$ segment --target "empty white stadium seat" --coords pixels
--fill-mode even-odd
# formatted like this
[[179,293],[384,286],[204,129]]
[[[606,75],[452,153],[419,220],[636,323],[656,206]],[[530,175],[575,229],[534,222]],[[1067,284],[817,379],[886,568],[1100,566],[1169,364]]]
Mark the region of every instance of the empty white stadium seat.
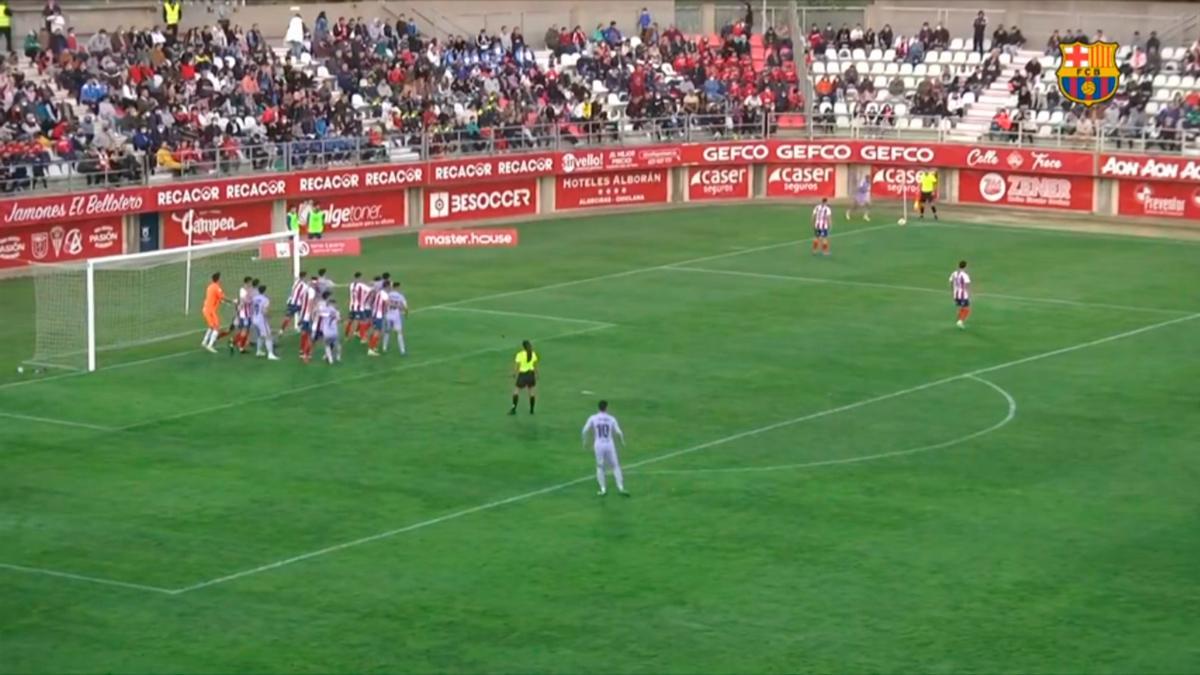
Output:
[[900,69],[899,73],[902,75],[910,75],[914,72],[914,68],[912,64],[907,62],[900,65]]
[[877,75],[874,79],[873,84],[877,90],[886,90],[889,83],[887,77],[883,75]]
[[817,60],[812,63],[812,73],[815,75],[824,75],[826,72],[826,63],[822,61]]
[[1049,122],[1050,116],[1048,110],[1040,110],[1037,114],[1035,120],[1037,123],[1042,124]]
[[883,57],[883,61],[894,61],[896,53],[894,49],[890,49],[885,50]]
[[968,52],[966,59],[966,64],[974,66],[975,65],[979,65],[982,61],[981,55],[977,52]]
[[927,74],[927,68],[926,64],[922,63],[916,65],[913,70],[913,75],[916,77],[925,77]]
[[834,113],[837,115],[847,115],[849,111],[846,103],[842,101],[839,101],[834,104]]
[[862,48],[856,48],[852,50],[852,59],[859,61],[867,59],[865,50]]
[[1037,132],[1037,136],[1042,137],[1049,137],[1052,133],[1053,130],[1051,126],[1047,125],[1043,125],[1038,128]]
[[836,124],[837,128],[842,129],[849,128],[849,116],[838,116],[836,119]]
[[1001,64],[1006,66],[1011,64],[1012,60],[1012,55],[1006,52],[1002,52],[998,57]]
[[1162,88],[1155,90],[1154,94],[1153,99],[1158,101],[1167,102],[1171,99],[1172,92],[1169,89]]
[[1152,82],[1153,86],[1157,88],[1165,86],[1167,81],[1167,75],[1160,73],[1154,77]]
[[1064,114],[1062,110],[1056,110],[1050,115],[1049,122],[1052,125],[1059,125],[1063,123],[1064,118]]
[[1157,114],[1160,109],[1160,104],[1155,101],[1151,101],[1146,103],[1145,111],[1147,114],[1152,116]]
[[1181,88],[1188,90],[1196,88],[1196,77],[1189,75],[1183,77],[1180,84]]
[[879,61],[883,60],[883,51],[878,48],[873,48],[868,57],[868,60],[875,61]]
[[894,106],[894,112],[897,118],[908,116],[908,108],[907,104],[903,103],[899,103]]
[[885,70],[885,74],[891,76],[898,75],[900,67],[898,63],[893,62],[887,64]]
[[944,64],[948,64],[952,62],[953,56],[952,52],[948,51],[942,51],[939,55],[939,63]]
[[964,42],[962,38],[958,37],[959,38],[953,38],[949,47],[950,51],[958,51],[964,49]]
[[972,105],[976,102],[976,97],[974,92],[968,91],[962,95],[961,100],[964,107]]
[[940,76],[942,72],[942,65],[934,63],[929,65],[927,71],[928,75],[935,77]]
[[855,67],[860,74],[865,74],[869,72],[870,66],[868,62],[865,61],[855,62]]
[[966,64],[967,60],[967,52],[958,51],[953,53],[952,63],[957,65]]
[[1181,86],[1182,79],[1180,75],[1176,74],[1172,74],[1167,78],[1166,85],[1168,87],[1177,88]]
[[869,71],[871,75],[879,75],[883,73],[885,69],[886,65],[881,61],[874,61],[870,63],[871,67]]
[[927,63],[937,63],[939,59],[940,52],[937,50],[931,50],[926,52],[924,61]]
[[916,79],[910,76],[903,78],[906,91],[913,91],[916,87]]

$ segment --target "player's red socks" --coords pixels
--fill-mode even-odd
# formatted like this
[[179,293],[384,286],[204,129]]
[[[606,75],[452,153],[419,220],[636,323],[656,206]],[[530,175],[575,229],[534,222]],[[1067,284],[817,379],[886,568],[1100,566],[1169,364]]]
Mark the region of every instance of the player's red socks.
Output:
[[380,340],[380,334],[373,334],[370,338],[369,347],[372,351],[376,349]]
[[820,239],[816,238],[814,238],[812,245],[812,250],[815,254],[819,249],[820,243]]
[[957,317],[959,321],[965,321],[969,317],[970,313],[970,307],[960,307],[958,311],[958,317]]
[[368,323],[364,321],[365,322],[360,322],[358,332],[360,341],[363,341],[367,339],[367,333],[369,328]]
[[282,323],[281,326],[280,330],[281,332],[286,331],[290,324],[290,318],[285,318]]
[[827,239],[826,239],[822,241],[822,246],[824,253],[828,254],[830,251],[830,247],[829,243]]
[[354,323],[353,321],[347,321],[345,326],[344,337],[348,339],[353,329]]
[[309,350],[310,344],[310,338],[309,333],[305,332],[301,334],[300,343],[300,351],[302,356],[307,354]]

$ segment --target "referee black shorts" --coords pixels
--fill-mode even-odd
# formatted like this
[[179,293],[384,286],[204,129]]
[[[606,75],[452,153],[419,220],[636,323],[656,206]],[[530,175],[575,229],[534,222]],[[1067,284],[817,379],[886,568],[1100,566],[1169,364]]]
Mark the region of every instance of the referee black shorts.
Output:
[[536,386],[536,372],[534,371],[525,372],[519,373],[516,378],[516,388],[531,388]]
[[919,199],[919,203],[924,204],[933,202],[935,198],[934,192],[930,191],[931,192],[921,191]]

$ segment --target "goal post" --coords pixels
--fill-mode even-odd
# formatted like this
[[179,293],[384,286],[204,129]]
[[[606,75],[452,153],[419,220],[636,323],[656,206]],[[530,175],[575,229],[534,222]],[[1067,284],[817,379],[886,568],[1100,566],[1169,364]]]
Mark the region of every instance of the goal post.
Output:
[[[81,262],[34,266],[35,316],[35,354],[28,362],[45,367],[95,371],[105,353],[198,335],[205,329],[200,309],[211,274],[221,272],[221,283],[228,297],[234,300],[245,276],[258,278],[271,295],[286,294],[299,270],[300,244],[294,232],[279,233],[141,253],[96,258]],[[233,321],[233,308],[226,306],[220,309],[222,327]],[[268,246],[269,256],[260,254]]]

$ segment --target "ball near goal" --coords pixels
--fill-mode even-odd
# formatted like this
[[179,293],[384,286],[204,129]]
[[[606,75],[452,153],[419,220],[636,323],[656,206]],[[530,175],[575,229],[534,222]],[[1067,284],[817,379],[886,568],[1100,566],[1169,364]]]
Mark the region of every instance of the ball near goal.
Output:
[[901,226],[905,226],[907,222],[907,218],[901,217],[898,221],[898,225]]

